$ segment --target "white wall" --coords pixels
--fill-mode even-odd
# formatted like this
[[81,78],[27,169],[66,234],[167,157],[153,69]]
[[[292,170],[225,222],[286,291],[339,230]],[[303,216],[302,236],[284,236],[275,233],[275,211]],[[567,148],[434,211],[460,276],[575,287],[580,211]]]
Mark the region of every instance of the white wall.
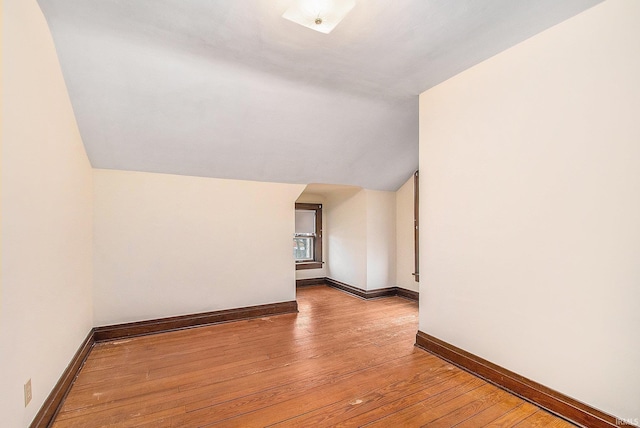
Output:
[[306,269],[296,270],[296,280],[301,279],[306,279],[323,278],[327,276],[326,273],[327,272],[326,267],[326,262],[321,269]]
[[341,191],[333,191],[327,195],[324,211],[326,219],[326,231],[327,247],[325,253],[327,264],[327,276],[331,278],[365,290],[395,286],[396,257],[395,212],[396,208],[395,192],[377,191],[366,189],[349,188]]
[[[8,427],[27,427],[92,327],[91,266],[92,173],[76,124],[49,31],[38,5],[32,0],[4,0],[3,16],[2,104],[3,108],[2,141],[2,255],[2,267],[0,321],[0,425]],[[23,385],[30,377],[32,381],[33,400],[25,409],[23,398]]]
[[396,203],[395,192],[365,190],[366,198],[366,221],[367,237],[366,241],[367,249],[367,275],[366,290],[396,286]]
[[325,262],[320,269],[308,269],[296,270],[296,279],[323,278],[327,276],[326,250],[327,246],[327,242],[326,215],[324,215],[324,211],[325,197],[321,195],[313,193],[310,193],[305,190],[300,195],[296,201],[296,203],[304,203],[323,204],[322,231],[323,229],[323,260]]
[[362,189],[351,189],[342,191],[332,192],[327,198],[324,208],[323,214],[326,218],[327,236],[327,248],[324,249],[328,267],[328,277],[362,289],[366,289],[367,277],[367,234],[366,211],[366,192]]
[[633,0],[609,0],[466,71],[420,95],[421,263],[423,278],[420,299],[420,330],[435,336],[618,417],[640,418],[640,344],[639,338],[640,318],[640,120],[640,2]]
[[294,202],[305,186],[122,171],[94,170],[94,283],[95,325],[101,325],[295,300],[295,274],[291,238],[294,232]]
[[400,188],[396,193],[396,283],[398,287],[415,291],[419,291],[419,283],[415,281],[413,274],[415,269],[414,262],[414,179],[412,174],[411,176]]

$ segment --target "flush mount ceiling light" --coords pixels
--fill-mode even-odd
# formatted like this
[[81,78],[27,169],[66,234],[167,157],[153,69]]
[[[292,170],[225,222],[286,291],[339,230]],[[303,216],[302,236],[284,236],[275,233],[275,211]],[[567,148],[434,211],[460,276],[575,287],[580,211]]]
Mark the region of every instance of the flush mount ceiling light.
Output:
[[331,32],[354,6],[356,0],[294,0],[290,7],[284,13],[281,17],[311,29],[327,34]]

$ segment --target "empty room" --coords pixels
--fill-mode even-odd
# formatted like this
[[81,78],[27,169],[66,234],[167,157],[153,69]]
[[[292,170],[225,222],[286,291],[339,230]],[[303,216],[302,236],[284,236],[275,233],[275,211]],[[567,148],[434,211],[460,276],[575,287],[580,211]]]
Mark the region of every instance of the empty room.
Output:
[[1,222],[0,227],[0,427],[148,427],[263,426],[598,427],[640,427],[640,0],[2,0]]

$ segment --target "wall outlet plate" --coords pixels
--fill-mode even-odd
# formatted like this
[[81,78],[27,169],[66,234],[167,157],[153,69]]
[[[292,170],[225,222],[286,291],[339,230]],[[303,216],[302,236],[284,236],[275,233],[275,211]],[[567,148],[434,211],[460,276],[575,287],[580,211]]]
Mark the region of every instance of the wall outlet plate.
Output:
[[24,385],[24,397],[25,407],[28,405],[32,398],[32,392],[31,379],[29,379]]

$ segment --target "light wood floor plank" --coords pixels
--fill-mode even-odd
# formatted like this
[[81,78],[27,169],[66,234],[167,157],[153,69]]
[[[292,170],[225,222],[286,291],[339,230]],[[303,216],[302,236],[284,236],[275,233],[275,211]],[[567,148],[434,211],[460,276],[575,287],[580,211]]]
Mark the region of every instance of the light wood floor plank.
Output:
[[246,427],[422,426],[471,428],[481,426],[520,427],[553,426],[563,428],[571,425],[413,346],[417,329],[417,304],[398,297],[364,300],[325,286],[315,286],[298,289],[298,314],[281,315],[102,343],[93,348],[54,423],[54,428],[239,426]]
[[519,406],[511,411],[496,419],[490,422],[487,426],[491,428],[500,428],[513,427],[539,410],[537,407],[529,403],[524,402]]
[[456,428],[473,428],[487,425],[516,408],[522,404],[522,400],[517,397],[507,393],[506,397],[502,400],[481,411],[465,420],[455,425]]

